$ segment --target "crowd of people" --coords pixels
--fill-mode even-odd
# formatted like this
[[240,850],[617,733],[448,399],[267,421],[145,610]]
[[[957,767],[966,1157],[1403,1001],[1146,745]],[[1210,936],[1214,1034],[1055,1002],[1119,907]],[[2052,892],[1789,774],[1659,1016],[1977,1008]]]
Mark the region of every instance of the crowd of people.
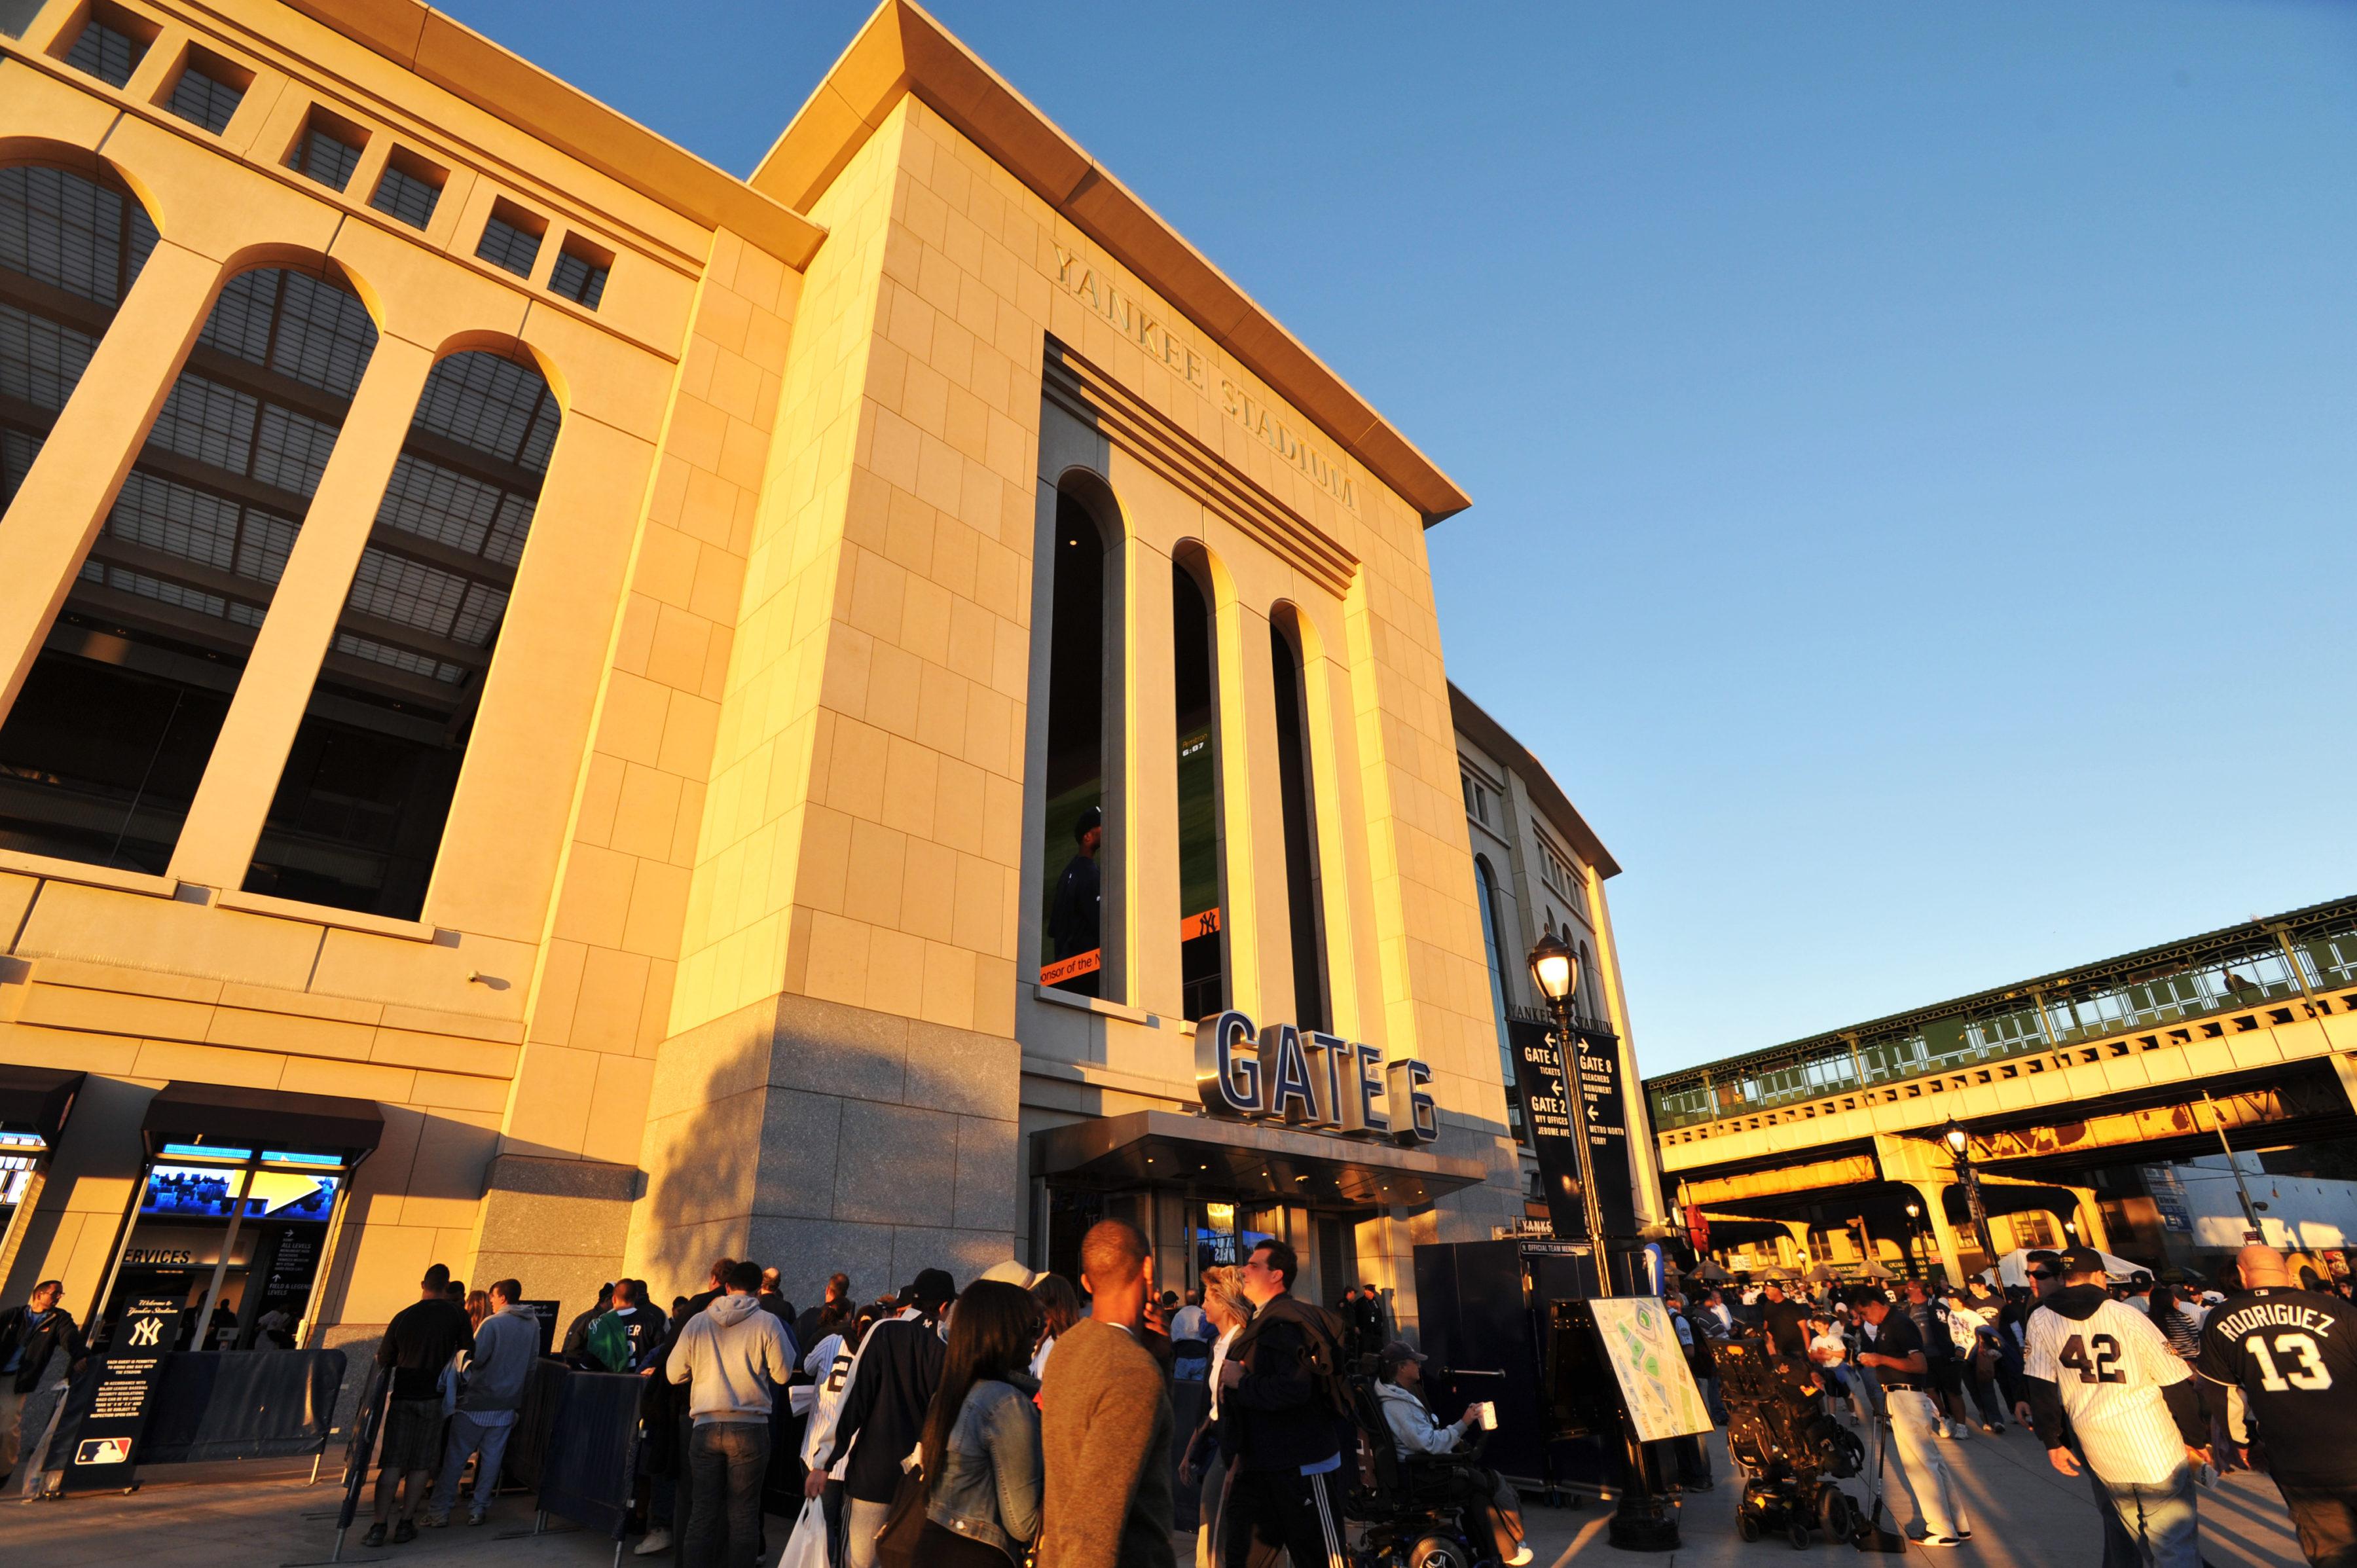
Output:
[[[1003,1262],[960,1289],[947,1272],[927,1268],[890,1296],[860,1303],[847,1275],[832,1276],[821,1304],[799,1314],[779,1293],[777,1272],[727,1258],[713,1264],[706,1291],[658,1310],[643,1280],[619,1279],[567,1326],[557,1354],[576,1368],[640,1376],[640,1556],[674,1552],[697,1568],[750,1568],[764,1561],[764,1498],[783,1475],[806,1505],[784,1559],[843,1568],[1023,1568],[1176,1567],[1177,1486],[1194,1495],[1197,1563],[1239,1568],[1276,1560],[1341,1568],[1344,1502],[1361,1460],[1348,1379],[1366,1370],[1399,1456],[1456,1454],[1479,1420],[1439,1421],[1420,1394],[1422,1355],[1386,1332],[1382,1295],[1357,1286],[1330,1310],[1295,1297],[1298,1261],[1283,1240],[1260,1240],[1240,1265],[1207,1269],[1197,1292],[1157,1292],[1146,1238],[1126,1221],[1104,1220],[1082,1238],[1076,1282]],[[538,1343],[514,1280],[472,1294],[437,1264],[387,1328],[375,1357],[388,1383],[368,1545],[403,1544],[455,1519],[486,1520]],[[1531,1561],[1512,1487],[1470,1465],[1501,1562]],[[1173,1387],[1198,1380],[1204,1413],[1189,1432],[1174,1432]]]
[[[2028,1253],[2028,1286],[1938,1289],[1910,1280],[1895,1294],[1878,1283],[1820,1283],[1813,1293],[1779,1279],[1728,1287],[1693,1279],[1667,1301],[1713,1418],[1727,1421],[1709,1342],[1749,1335],[1862,1431],[1885,1423],[1891,1473],[1913,1499],[1924,1546],[1953,1549],[1972,1541],[1972,1521],[1941,1445],[2018,1429],[2032,1432],[2059,1474],[2089,1480],[2104,1529],[2104,1568],[2199,1568],[2199,1487],[2220,1472],[2263,1467],[2280,1491],[2309,1563],[2357,1568],[2357,1411],[2329,1391],[2357,1388],[2357,1309],[2348,1280],[2302,1287],[2279,1251],[2255,1244],[2237,1254],[2233,1290],[2188,1291],[2139,1273],[2115,1282],[2102,1253],[2085,1247]],[[1698,1442],[1680,1448],[1678,1486],[1692,1490],[1713,1484]]]

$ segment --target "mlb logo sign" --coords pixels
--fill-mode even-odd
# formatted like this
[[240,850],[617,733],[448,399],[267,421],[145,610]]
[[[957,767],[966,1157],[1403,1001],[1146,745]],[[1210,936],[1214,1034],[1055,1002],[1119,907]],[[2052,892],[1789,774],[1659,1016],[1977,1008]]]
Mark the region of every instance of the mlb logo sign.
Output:
[[78,1446],[74,1461],[77,1466],[120,1464],[127,1462],[131,1455],[131,1441],[126,1438],[102,1438],[82,1440]]

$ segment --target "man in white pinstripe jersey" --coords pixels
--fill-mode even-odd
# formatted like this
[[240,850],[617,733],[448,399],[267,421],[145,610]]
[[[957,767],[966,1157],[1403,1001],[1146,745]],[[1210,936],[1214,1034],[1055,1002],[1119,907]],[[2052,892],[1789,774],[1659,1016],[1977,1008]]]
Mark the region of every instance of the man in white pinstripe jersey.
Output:
[[2062,1253],[2062,1287],[2029,1318],[2023,1372],[2036,1431],[2056,1469],[2066,1477],[2081,1474],[2081,1464],[2066,1442],[2066,1418],[2104,1518],[2104,1568],[2201,1568],[2195,1477],[2210,1460],[2207,1432],[2189,1369],[2145,1314],[2110,1298],[2102,1254],[2082,1245]]

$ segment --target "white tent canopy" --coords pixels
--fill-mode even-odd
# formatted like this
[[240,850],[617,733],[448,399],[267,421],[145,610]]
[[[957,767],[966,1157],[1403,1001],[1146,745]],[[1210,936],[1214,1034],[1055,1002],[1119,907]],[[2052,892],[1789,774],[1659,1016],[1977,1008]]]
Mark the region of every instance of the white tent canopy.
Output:
[[[1999,1258],[1997,1267],[2000,1283],[2006,1286],[2031,1286],[2034,1283],[2029,1278],[2027,1265],[2029,1249],[2018,1249]],[[2150,1273],[2143,1266],[2105,1252],[2101,1254],[2107,1273],[2114,1279],[2124,1282],[2138,1272]]]

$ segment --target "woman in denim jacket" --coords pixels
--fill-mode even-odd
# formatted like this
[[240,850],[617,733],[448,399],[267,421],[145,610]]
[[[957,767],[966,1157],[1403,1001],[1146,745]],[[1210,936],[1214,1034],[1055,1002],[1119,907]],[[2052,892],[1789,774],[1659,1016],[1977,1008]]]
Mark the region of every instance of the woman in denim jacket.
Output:
[[1039,1308],[1030,1293],[1008,1282],[977,1281],[957,1299],[952,1316],[942,1380],[928,1410],[921,1438],[923,1473],[928,1479],[925,1527],[915,1559],[931,1568],[1018,1568],[1039,1526],[1043,1476],[1039,1413],[1032,1399],[1039,1386],[1026,1371],[1039,1326]]

